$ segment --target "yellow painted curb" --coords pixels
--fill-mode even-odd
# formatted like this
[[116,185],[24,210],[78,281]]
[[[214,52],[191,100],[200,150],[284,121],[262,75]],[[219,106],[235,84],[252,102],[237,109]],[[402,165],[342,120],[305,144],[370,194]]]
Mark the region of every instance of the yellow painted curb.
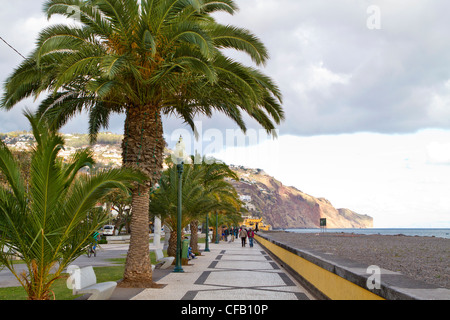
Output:
[[329,271],[324,269],[309,261],[259,236],[255,235],[256,240],[263,246],[287,265],[323,294],[332,300],[385,300],[385,299]]

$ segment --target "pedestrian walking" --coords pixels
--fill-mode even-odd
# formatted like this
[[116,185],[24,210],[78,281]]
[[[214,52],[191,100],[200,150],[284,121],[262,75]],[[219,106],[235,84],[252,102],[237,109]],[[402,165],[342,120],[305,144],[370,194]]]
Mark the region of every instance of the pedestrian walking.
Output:
[[247,232],[244,228],[242,228],[239,233],[239,237],[241,238],[242,246],[243,247],[245,247],[246,244]]
[[234,242],[235,238],[235,235],[233,227],[230,227],[229,232],[231,236],[231,242]]
[[249,241],[250,248],[251,247],[253,247],[254,234],[254,230],[250,228],[248,232],[247,233]]

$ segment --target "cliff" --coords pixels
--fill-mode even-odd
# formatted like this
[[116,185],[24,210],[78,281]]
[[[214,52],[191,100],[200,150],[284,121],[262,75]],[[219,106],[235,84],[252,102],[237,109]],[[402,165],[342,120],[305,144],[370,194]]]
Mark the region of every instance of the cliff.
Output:
[[356,213],[348,209],[337,209],[327,200],[323,198],[316,198],[301,191],[293,187],[284,186],[281,182],[268,175],[262,169],[251,169],[240,166],[232,166],[232,169],[238,174],[240,181],[230,181],[234,186],[240,195],[251,215],[259,217],[263,217],[266,224],[270,224],[274,228],[318,228],[319,224],[320,218],[327,218],[327,228],[364,228],[373,227],[373,218],[369,216]]

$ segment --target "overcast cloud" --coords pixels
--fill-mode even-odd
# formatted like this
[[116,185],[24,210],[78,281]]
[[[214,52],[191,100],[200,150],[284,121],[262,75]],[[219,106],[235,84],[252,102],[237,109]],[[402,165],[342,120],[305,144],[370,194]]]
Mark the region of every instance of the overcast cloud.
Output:
[[[450,20],[448,16],[450,1],[443,0],[235,0],[241,9],[235,16],[217,15],[218,20],[248,29],[261,38],[268,48],[271,58],[263,71],[275,80],[283,92],[286,120],[279,128],[280,139],[276,145],[260,141],[260,145],[265,151],[277,155],[276,159],[269,155],[256,157],[257,152],[239,149],[214,150],[230,163],[260,166],[283,181],[315,196],[323,196],[342,206],[374,216],[384,227],[395,221],[395,225],[450,226],[450,205],[444,193],[450,189],[450,85]],[[0,35],[24,55],[32,51],[38,33],[47,23],[41,9],[43,1],[31,0],[0,1]],[[0,132],[28,129],[27,120],[21,115],[24,105],[34,109],[33,100],[28,100],[9,112],[0,111]],[[0,41],[0,79],[2,83],[23,58]],[[226,129],[236,129],[236,125],[220,114],[211,119],[201,119],[203,132],[214,129],[224,133]],[[172,118],[164,120],[166,139],[172,145],[180,134],[174,134],[176,129],[185,128],[179,119]],[[82,132],[87,130],[86,117],[78,116],[63,128],[63,132]],[[112,118],[109,130],[118,133],[123,133],[123,116]],[[252,63],[244,56],[230,52],[233,57],[247,63]],[[254,122],[248,121],[249,128],[260,129]],[[295,174],[288,166],[293,163],[297,167]]]
[[[450,42],[447,36],[450,24],[446,14],[450,8],[450,2],[443,0],[384,1],[324,0],[309,1],[303,0],[239,0],[240,11],[236,16],[218,15],[219,20],[249,29],[261,38],[269,49],[271,59],[263,71],[274,78],[283,92],[286,120],[280,128],[280,132],[285,134],[306,135],[345,133],[364,131],[391,133],[408,133],[423,128],[450,128],[450,110],[447,106],[450,99]],[[2,37],[26,56],[33,48],[37,34],[47,23],[41,9],[43,1],[29,0],[1,1],[0,28]],[[22,58],[4,44],[0,42],[0,81],[4,81]],[[20,130],[26,125],[19,108],[7,113],[1,112],[2,119],[13,120],[0,122],[0,131]],[[380,29],[369,29],[367,24],[374,15],[367,9],[374,5],[380,10]],[[234,127],[232,123],[219,116],[213,120],[204,122],[206,126],[227,128]],[[165,122],[167,132],[181,125],[175,118]],[[122,117],[111,123],[111,131],[122,131]],[[82,119],[75,119],[65,130],[79,130]],[[22,105],[33,106],[32,101],[28,101]],[[246,57],[234,55],[238,59]]]

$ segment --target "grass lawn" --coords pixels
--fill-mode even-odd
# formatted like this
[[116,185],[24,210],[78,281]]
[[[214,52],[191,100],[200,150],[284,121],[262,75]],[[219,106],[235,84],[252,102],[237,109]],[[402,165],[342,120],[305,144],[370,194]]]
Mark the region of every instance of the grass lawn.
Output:
[[[124,265],[117,265],[119,266],[99,267],[94,267],[97,279],[98,282],[113,281],[117,281],[122,279],[124,271]],[[71,289],[68,289],[66,282],[69,275],[67,274],[63,274],[61,279],[56,280],[52,287],[56,300],[72,300],[82,295],[73,296]],[[27,300],[27,295],[24,289],[20,286],[21,287],[12,287],[0,288],[0,300]]]

